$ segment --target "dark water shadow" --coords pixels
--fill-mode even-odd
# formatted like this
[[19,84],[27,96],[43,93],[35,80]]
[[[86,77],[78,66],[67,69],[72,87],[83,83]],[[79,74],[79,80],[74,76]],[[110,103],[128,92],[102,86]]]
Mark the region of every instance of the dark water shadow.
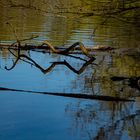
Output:
[[129,87],[130,86],[132,88],[138,89],[140,92],[140,77],[139,76],[137,77],[127,77],[113,76],[115,77],[111,77],[111,80],[115,82],[124,81],[122,82],[127,81]]

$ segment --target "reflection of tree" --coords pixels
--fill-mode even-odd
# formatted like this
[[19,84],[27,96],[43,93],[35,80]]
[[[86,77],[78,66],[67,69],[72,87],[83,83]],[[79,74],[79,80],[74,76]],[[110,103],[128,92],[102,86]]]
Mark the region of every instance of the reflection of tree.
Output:
[[135,88],[139,90],[140,90],[140,77],[123,77],[115,76],[110,78],[112,79],[110,80],[118,82],[120,81],[124,81],[123,82],[125,81],[128,82],[128,86],[133,87],[131,88]]
[[91,76],[87,77],[87,80],[88,88],[91,88],[93,94],[99,94],[116,96],[123,97],[136,97],[140,95],[139,92],[139,86],[140,88],[139,82],[140,84],[139,75],[140,77],[139,68],[139,60],[138,62],[139,54],[136,49],[130,51],[126,51],[125,54],[121,55],[120,55],[116,52],[115,54],[103,55],[102,58],[97,56],[96,57],[96,63],[98,64],[94,69],[92,77]]
[[[140,111],[137,111],[133,112],[133,103],[131,104],[111,102],[107,103],[99,102],[96,104],[94,103],[93,105],[89,103],[83,104],[85,103],[80,102],[76,105],[71,104],[66,107],[66,113],[72,117],[74,122],[73,123],[72,130],[79,131],[80,128],[81,135],[87,135],[87,138],[88,136],[90,140],[100,140],[115,139],[120,140],[124,134],[125,133],[131,137],[134,137],[136,139],[140,137],[140,135],[138,131],[139,127],[137,121],[140,121],[140,120],[136,120],[138,119],[140,115]],[[129,130],[130,132],[128,132],[128,128]],[[130,135],[131,132],[131,136]]]
[[92,80],[92,93],[95,94],[101,94],[105,95],[105,94],[109,95],[108,94],[113,96],[124,97],[136,97],[140,96],[139,91],[140,91],[139,78],[140,77],[127,77],[126,79],[122,80],[115,81],[114,78],[120,78],[118,77],[102,77],[98,76],[100,77],[93,75],[95,76]]
[[[134,114],[127,116],[119,120],[118,120],[110,126],[104,127],[106,128],[101,127],[99,130],[98,134],[97,135],[94,139],[97,140],[112,139],[116,139],[120,140],[123,136],[123,131],[126,131],[127,129],[131,129],[129,130],[131,134],[134,134],[130,137],[134,137],[134,139],[138,139],[140,137],[138,132],[138,128],[139,130],[136,120],[137,122],[137,117],[139,117],[140,115],[140,113],[134,113]],[[117,131],[119,132],[116,132]]]
[[[73,67],[66,61],[64,60],[65,61],[52,62],[52,64],[46,69],[42,68],[38,63],[29,56],[25,55],[26,54],[21,54],[21,51],[18,45],[17,55],[12,52],[11,49],[9,49],[10,53],[16,57],[16,59],[13,63],[13,65],[9,68],[8,69],[5,65],[5,69],[7,70],[11,70],[14,69],[17,64],[19,60],[21,60],[34,66],[40,70],[45,74],[50,72],[56,65],[63,65],[67,66],[70,70],[77,74],[81,74],[86,68],[88,65],[92,64],[92,63],[95,59],[96,58],[92,57],[87,61],[83,59],[80,59],[80,57],[76,57],[69,55],[67,56],[73,57],[77,59],[83,60],[85,63],[81,66],[79,70],[77,70]],[[51,93],[51,95],[63,96],[68,97],[80,98],[87,99],[95,100],[112,101],[135,101],[127,98],[121,98],[109,96],[95,95],[89,95],[84,93],[78,94],[69,93],[65,94],[61,93]],[[27,91],[14,89],[2,88],[1,89],[1,90],[5,90],[26,92],[32,92],[32,93],[35,91]],[[49,94],[50,96],[50,93],[44,92],[40,92],[43,94]],[[67,48],[66,50],[68,50]]]
[[[41,70],[44,74],[48,73],[57,65],[64,65],[70,69],[72,71],[77,74],[81,74],[86,68],[86,67],[92,63],[95,59],[94,57],[90,58],[89,60],[85,62],[79,70],[77,70],[73,67],[65,60],[64,61],[52,62],[52,64],[46,69],[43,68],[36,62],[30,57],[24,54],[20,54],[20,50],[18,50],[18,55],[16,56],[9,48],[9,50],[16,58],[16,59],[12,66],[10,67],[12,68],[9,68],[5,67],[6,70],[12,70],[17,64],[19,60],[23,60],[23,61],[32,65]],[[80,58],[69,55],[68,56],[76,58],[76,59],[80,59]],[[25,59],[27,60],[24,60]]]

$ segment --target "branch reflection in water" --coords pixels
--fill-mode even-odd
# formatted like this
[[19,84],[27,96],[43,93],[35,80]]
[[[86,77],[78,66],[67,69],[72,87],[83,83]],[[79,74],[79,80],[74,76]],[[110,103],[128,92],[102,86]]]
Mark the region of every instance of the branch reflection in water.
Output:
[[88,65],[92,64],[92,62],[96,59],[93,57],[91,57],[88,61],[83,59],[79,57],[71,56],[73,55],[69,55],[67,56],[71,57],[85,61],[85,62],[79,70],[77,70],[73,67],[65,60],[63,61],[51,62],[52,64],[46,69],[43,68],[30,57],[24,54],[22,54],[20,53],[20,49],[18,49],[18,55],[14,54],[9,48],[9,52],[16,57],[16,59],[12,66],[9,68],[8,69],[6,65],[5,68],[7,70],[12,70],[17,64],[19,60],[23,60],[23,61],[32,65],[41,70],[44,74],[48,73],[57,65],[64,65],[70,69],[72,71],[77,74],[81,74],[86,68]]

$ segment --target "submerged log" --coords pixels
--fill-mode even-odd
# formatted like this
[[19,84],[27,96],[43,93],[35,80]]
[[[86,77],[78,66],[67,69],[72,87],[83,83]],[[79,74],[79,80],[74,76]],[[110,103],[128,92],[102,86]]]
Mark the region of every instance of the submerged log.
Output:
[[83,99],[95,100],[108,101],[121,101],[125,102],[123,101],[127,102],[129,101],[133,101],[135,100],[122,98],[109,96],[99,95],[93,95],[74,93],[62,93],[48,92],[44,92],[34,91],[28,90],[14,89],[10,88],[0,87],[0,90],[3,91],[11,91],[18,92],[22,92],[26,93],[24,92],[30,93],[43,94],[57,96],[67,97]]
[[[21,50],[30,50],[39,49],[50,50],[54,53],[70,53],[74,50],[81,51],[85,53],[86,54],[90,53],[86,51],[108,51],[116,49],[110,46],[100,45],[99,45],[91,47],[85,47],[81,42],[77,42],[72,45],[71,46],[67,48],[66,47],[62,47],[52,46],[47,40],[46,42],[39,46],[40,45],[32,45],[28,44],[22,45],[20,47]],[[18,49],[17,45],[13,45],[15,46],[8,44],[0,44],[0,48],[3,48],[8,49],[8,48],[17,50]],[[75,47],[77,46],[79,45],[79,47]]]

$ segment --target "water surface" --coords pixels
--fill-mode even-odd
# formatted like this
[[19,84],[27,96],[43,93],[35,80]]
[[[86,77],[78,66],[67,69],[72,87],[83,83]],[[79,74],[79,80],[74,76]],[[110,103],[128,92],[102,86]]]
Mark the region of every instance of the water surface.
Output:
[[[38,139],[42,140],[46,139],[53,140],[59,139],[76,140],[106,139],[119,140],[136,140],[140,139],[140,97],[139,99],[140,91],[139,79],[140,75],[140,65],[139,58],[140,54],[139,47],[139,28],[111,18],[105,24],[101,24],[104,20],[102,17],[84,16],[73,14],[65,14],[43,13],[37,10],[20,7],[11,8],[7,11],[6,7],[1,7],[0,19],[1,18],[0,24],[1,28],[0,33],[0,44],[11,44],[17,40],[17,38],[21,40],[30,38],[32,36],[38,36],[31,40],[27,40],[21,43],[24,44],[30,44],[39,45],[45,40],[49,41],[55,46],[67,47],[78,41],[83,42],[85,46],[90,47],[97,45],[108,45],[119,50],[115,52],[93,52],[96,59],[93,63],[85,67],[84,71],[78,74],[73,71],[64,65],[56,65],[51,71],[44,73],[38,68],[26,62],[19,60],[15,67],[10,70],[6,70],[5,67],[10,68],[16,60],[16,57],[6,49],[0,49],[0,87],[36,91],[40,91],[64,93],[72,93],[102,95],[125,98],[130,98],[135,100],[135,102],[112,102],[94,100],[78,99],[53,96],[39,94],[15,92],[11,91],[0,91],[0,140],[23,140]],[[71,57],[62,55],[32,51],[21,51],[21,53],[30,57],[44,69],[48,68],[53,62],[60,62],[67,61],[72,67],[78,71],[85,63],[85,61]],[[88,61],[90,59],[86,56],[81,54],[73,55],[79,57]],[[117,80],[112,80],[111,77],[122,77],[125,79]],[[17,51],[12,50],[13,54],[17,54]],[[131,81],[135,81],[135,85],[132,85]]]

